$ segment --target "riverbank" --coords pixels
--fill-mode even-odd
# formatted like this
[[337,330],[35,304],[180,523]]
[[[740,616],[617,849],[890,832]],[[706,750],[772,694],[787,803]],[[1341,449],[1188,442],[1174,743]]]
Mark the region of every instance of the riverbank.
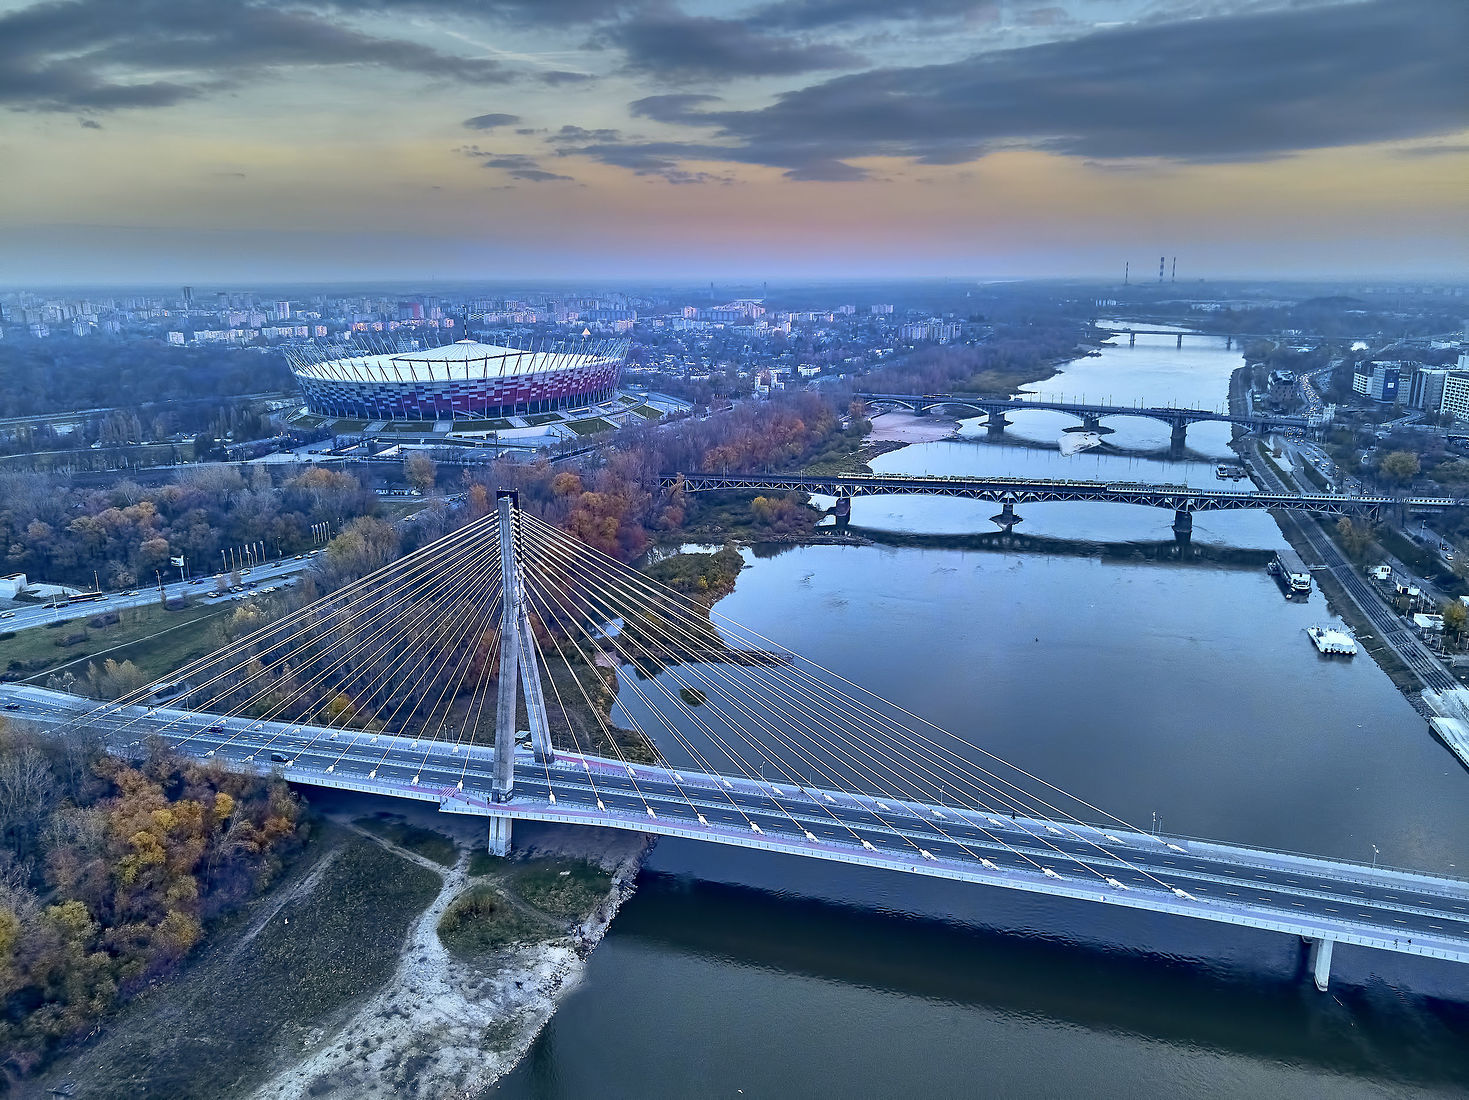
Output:
[[[478,1095],[514,1066],[583,972],[584,961],[628,896],[647,847],[646,837],[610,830],[517,824],[515,854],[508,860],[487,856],[483,819],[440,814],[433,808],[325,791],[310,798],[318,820],[313,841],[280,882],[232,920],[212,929],[205,945],[177,976],[149,988],[18,1095],[43,1097],[54,1091],[101,1100],[149,1096],[231,1097],[430,1097]],[[468,957],[455,956],[438,938],[443,913],[470,890],[491,891],[517,919],[492,929],[494,947]],[[554,886],[570,867],[593,867],[600,890],[577,897],[579,912],[560,907]]]

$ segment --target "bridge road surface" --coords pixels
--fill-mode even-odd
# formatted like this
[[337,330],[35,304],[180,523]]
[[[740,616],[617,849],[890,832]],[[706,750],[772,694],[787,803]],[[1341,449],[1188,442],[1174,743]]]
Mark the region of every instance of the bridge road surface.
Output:
[[[1052,822],[756,780],[708,775],[655,766],[630,766],[605,758],[563,754],[551,765],[538,764],[528,751],[517,754],[514,799],[492,804],[493,749],[487,745],[456,749],[393,735],[251,720],[158,707],[134,706],[89,717],[84,726],[102,734],[113,752],[137,754],[150,735],[162,736],[184,754],[259,773],[279,772],[292,782],[436,802],[447,812],[586,824],[677,836],[1115,904],[1469,963],[1469,881],[1122,829]],[[1,715],[54,727],[93,710],[93,701],[33,687],[0,684]],[[1070,860],[1085,859],[1099,874]]]

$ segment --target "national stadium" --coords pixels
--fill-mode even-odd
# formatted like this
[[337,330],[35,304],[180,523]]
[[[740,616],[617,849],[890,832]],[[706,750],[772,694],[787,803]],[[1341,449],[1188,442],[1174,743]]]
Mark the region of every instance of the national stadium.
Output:
[[310,411],[316,415],[371,420],[445,420],[496,417],[558,412],[614,398],[629,341],[573,341],[563,345],[517,348],[466,339],[420,350],[352,345],[295,345],[285,351]]

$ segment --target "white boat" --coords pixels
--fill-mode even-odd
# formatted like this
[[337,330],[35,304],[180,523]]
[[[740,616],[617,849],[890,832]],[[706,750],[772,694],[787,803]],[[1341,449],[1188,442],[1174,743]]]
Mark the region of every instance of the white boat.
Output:
[[1355,639],[1344,631],[1316,626],[1310,626],[1306,631],[1311,640],[1320,653],[1328,655],[1354,656],[1359,651]]

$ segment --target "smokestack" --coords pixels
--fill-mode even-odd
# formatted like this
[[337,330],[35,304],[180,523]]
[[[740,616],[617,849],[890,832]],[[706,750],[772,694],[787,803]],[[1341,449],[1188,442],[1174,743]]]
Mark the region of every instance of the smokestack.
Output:
[[1130,284],[1130,260],[1125,263],[1125,270],[1124,285],[1126,286]]
[[1176,268],[1177,258],[1175,255],[1172,260],[1170,279],[1170,283],[1176,282]]

